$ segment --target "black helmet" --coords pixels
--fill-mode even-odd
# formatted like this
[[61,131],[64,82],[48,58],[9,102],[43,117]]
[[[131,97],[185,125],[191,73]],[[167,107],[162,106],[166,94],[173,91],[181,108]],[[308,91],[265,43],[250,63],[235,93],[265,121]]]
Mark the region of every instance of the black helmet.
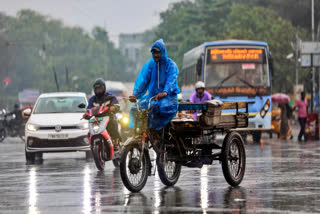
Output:
[[102,78],[98,78],[100,79],[97,79],[93,85],[93,89],[95,94],[97,97],[101,97],[105,94],[106,88],[105,82]]

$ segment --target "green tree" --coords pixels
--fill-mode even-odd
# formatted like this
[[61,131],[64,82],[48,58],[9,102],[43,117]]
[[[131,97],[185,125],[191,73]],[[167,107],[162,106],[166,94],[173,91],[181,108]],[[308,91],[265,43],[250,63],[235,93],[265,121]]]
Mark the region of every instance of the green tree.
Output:
[[[124,81],[131,80],[133,76],[126,72],[126,67],[130,62],[121,56],[120,52],[109,39],[107,33],[104,29],[97,27],[90,34],[78,27],[66,27],[60,20],[56,20],[33,11],[29,10],[21,10],[16,17],[10,17],[0,12],[0,54],[0,78],[2,80],[7,75],[12,79],[12,84],[8,91],[0,89],[1,97],[7,96],[7,91],[12,95],[17,96],[18,92],[25,88],[37,88],[44,92],[50,92],[56,90],[54,78],[52,70],[56,70],[61,90],[66,90],[66,80],[65,70],[68,69],[70,78],[77,76],[78,78],[79,90],[90,94],[92,83],[96,78],[101,77],[110,80],[119,80]],[[8,50],[8,56],[6,53],[6,42],[9,43]],[[6,75],[6,64],[9,68],[9,71]]]

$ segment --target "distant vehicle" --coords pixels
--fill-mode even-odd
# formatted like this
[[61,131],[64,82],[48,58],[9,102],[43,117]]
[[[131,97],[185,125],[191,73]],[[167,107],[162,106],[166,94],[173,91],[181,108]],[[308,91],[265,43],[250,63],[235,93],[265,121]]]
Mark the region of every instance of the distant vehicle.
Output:
[[25,132],[25,153],[27,162],[33,162],[37,159],[42,160],[42,154],[48,152],[61,152],[82,151],[86,152],[86,158],[91,158],[89,141],[88,137],[89,129],[88,121],[81,120],[82,116],[85,112],[85,109],[79,107],[80,104],[88,105],[85,93],[71,92],[60,92],[58,93],[49,93],[40,95],[32,111],[28,109],[24,111],[24,115],[30,115],[29,119],[26,125]]
[[[271,131],[271,84],[272,62],[267,43],[258,41],[227,40],[223,41],[207,42],[189,51],[184,54],[182,69],[179,78],[181,88],[184,100],[188,99],[194,91],[194,85],[197,81],[201,81],[205,82],[206,90],[212,94],[214,99],[218,99],[224,102],[232,102],[245,101],[249,103],[249,127],[242,132],[243,138],[248,134],[252,134],[254,142],[260,142],[261,136],[261,131],[267,132]],[[222,114],[230,114],[230,111],[223,111]]]
[[10,113],[8,114],[4,109],[0,111],[0,142],[1,142],[7,137],[20,137],[24,142],[25,122],[24,120],[17,120],[17,117],[20,117],[14,113]]

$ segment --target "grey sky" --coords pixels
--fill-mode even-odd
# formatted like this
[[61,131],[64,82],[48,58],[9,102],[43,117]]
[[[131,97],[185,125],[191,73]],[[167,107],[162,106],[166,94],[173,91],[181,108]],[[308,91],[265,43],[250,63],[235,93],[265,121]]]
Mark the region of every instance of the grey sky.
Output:
[[0,0],[0,11],[10,15],[15,16],[18,11],[22,9],[28,8],[61,20],[67,25],[73,26],[75,25],[83,27],[89,32],[93,26],[106,26],[106,27],[111,39],[116,43],[119,33],[128,33],[141,32],[155,26],[160,22],[159,13],[167,9],[169,4],[179,0],[98,0]]

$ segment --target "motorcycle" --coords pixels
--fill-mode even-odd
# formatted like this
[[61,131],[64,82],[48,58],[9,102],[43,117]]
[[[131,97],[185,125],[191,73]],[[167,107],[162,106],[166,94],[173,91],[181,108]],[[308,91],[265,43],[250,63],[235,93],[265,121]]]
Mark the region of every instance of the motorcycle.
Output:
[[1,110],[3,111],[0,111],[0,142],[1,142],[5,139],[6,135],[5,122],[5,114],[6,114],[5,110]]
[[24,120],[16,120],[16,115],[14,114],[6,114],[4,110],[3,109],[0,118],[0,142],[2,142],[7,136],[14,137],[20,137],[22,141],[24,141],[25,135],[25,125],[26,121]]
[[[115,167],[118,167],[120,163],[119,150],[114,152],[114,142],[111,138],[106,128],[109,122],[110,118],[110,111],[109,107],[105,106],[98,106],[100,107],[95,107],[91,109],[88,109],[84,115],[83,119],[89,120],[89,133],[90,135],[89,140],[91,147],[91,152],[97,169],[101,171],[104,170],[105,162],[106,161],[112,160]],[[118,147],[120,148],[120,144]]]

